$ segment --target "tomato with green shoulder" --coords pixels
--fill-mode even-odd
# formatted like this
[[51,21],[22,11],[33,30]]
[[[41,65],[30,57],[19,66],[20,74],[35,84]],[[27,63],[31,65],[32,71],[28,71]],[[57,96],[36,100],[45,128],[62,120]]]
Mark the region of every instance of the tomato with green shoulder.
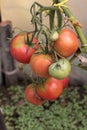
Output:
[[33,43],[28,44],[27,42],[29,42],[26,40],[30,40],[32,38],[32,34],[30,33],[20,33],[18,34],[14,37],[12,39],[10,43],[10,50],[11,54],[15,60],[17,60],[19,62],[26,64],[30,62],[30,59],[32,55],[38,48],[37,44],[36,43],[38,42],[37,38],[34,38],[32,42]]

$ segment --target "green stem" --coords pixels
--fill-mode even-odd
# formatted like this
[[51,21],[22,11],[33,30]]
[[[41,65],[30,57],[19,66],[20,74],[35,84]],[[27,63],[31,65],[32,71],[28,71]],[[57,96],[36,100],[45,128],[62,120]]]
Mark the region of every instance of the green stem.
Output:
[[[58,29],[61,28],[62,24],[62,13],[59,8],[57,8],[56,13],[57,13],[57,17]],[[58,3],[60,3],[59,0],[54,0],[53,4]]]
[[[81,27],[80,27],[77,25],[73,25],[80,39],[82,44],[87,44],[87,41],[82,31]],[[68,18],[69,16],[69,20],[70,19],[72,23],[75,23],[73,22],[78,20],[72,15],[72,14],[68,8],[62,7],[64,11],[67,16]]]
[[84,35],[80,27],[79,26],[75,26],[75,29],[80,39],[82,44],[85,45],[83,44],[87,44],[87,40]]
[[49,19],[50,29],[52,30],[54,27],[54,20],[55,14],[55,10],[50,10],[49,15]]
[[45,53],[46,54],[48,54],[48,39],[46,34],[45,33],[46,42]]
[[[73,25],[77,33],[82,45],[83,45],[87,44],[87,40],[82,31],[81,27],[78,25]],[[72,24],[77,21],[79,21],[71,14],[73,13],[69,10],[70,9],[63,6],[62,8],[66,16],[71,20]],[[82,51],[85,51],[83,52],[87,53],[87,46],[83,46]],[[58,0],[61,2],[63,0]]]
[[[36,5],[35,4],[39,6],[41,8],[36,12],[36,16],[37,15],[43,12],[43,11],[50,10],[56,10],[57,8],[53,6],[44,6],[36,2],[34,2],[34,4],[32,6]],[[30,8],[30,10],[31,10],[31,9]]]
[[58,28],[61,28],[62,24],[62,14],[60,10],[59,9],[55,12],[57,13],[57,18],[58,24]]

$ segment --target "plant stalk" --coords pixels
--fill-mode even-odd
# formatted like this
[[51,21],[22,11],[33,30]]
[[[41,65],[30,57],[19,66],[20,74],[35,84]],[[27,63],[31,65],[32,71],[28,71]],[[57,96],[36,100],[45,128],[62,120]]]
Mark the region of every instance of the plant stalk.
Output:
[[[73,26],[75,29],[80,40],[83,47],[82,46],[82,51],[86,53],[87,53],[87,46],[83,46],[86,45],[87,45],[87,40],[83,33],[82,28],[81,30],[80,24],[77,19],[73,16],[72,12],[70,11],[68,7],[61,6],[63,7],[60,8],[62,8],[65,14],[70,20],[72,22]],[[64,0],[59,0],[57,1],[61,2]]]

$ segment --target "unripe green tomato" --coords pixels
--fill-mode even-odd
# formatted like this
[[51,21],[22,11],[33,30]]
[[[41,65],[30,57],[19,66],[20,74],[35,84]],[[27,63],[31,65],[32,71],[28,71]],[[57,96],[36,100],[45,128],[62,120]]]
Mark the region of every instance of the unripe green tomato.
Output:
[[49,40],[54,42],[55,41],[58,39],[59,35],[57,31],[52,30],[48,35],[48,38]]
[[60,59],[59,61],[54,63],[50,65],[49,70],[49,75],[57,79],[62,79],[66,77],[70,74],[71,69],[71,65],[69,61],[66,59]]

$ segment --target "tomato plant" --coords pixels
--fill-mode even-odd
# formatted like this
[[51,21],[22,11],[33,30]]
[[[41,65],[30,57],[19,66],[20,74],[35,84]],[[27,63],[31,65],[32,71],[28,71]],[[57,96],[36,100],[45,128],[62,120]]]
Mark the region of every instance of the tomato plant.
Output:
[[40,83],[36,89],[38,95],[42,98],[48,100],[54,100],[58,98],[61,94],[63,90],[63,85],[61,81],[56,79],[52,77],[49,78],[41,84]]
[[[11,40],[10,49],[11,54],[14,58],[15,59],[19,62],[27,64],[25,63],[29,63],[30,59],[32,55],[37,49],[39,47],[35,46],[35,48],[32,47],[32,43],[30,46],[26,43],[27,41],[26,42],[27,33],[22,33],[17,35]],[[37,40],[35,37],[33,40],[34,45],[36,42],[37,44]],[[29,38],[30,40],[32,36],[31,34],[28,34]]]
[[[86,70],[87,70],[87,69],[86,65],[83,65],[83,63],[87,63],[87,59],[79,54],[83,52],[87,53],[87,41],[84,36],[81,30],[79,21],[74,17],[73,16],[68,7],[67,9],[65,4],[67,0],[53,0],[53,2],[51,6],[44,6],[38,3],[39,2],[34,2],[30,9],[30,14],[31,12],[32,17],[31,21],[34,26],[33,36],[34,36],[33,42],[29,42],[32,40],[30,40],[32,36],[31,34],[27,35],[25,33],[21,34],[19,34],[13,38],[11,42],[10,49],[12,56],[18,61],[22,63],[29,63],[31,69],[36,76],[36,77],[40,78],[45,79],[45,81],[37,85],[36,89],[33,84],[29,85],[26,89],[25,94],[28,101],[34,104],[42,104],[40,97],[47,100],[54,100],[59,97],[62,92],[63,89],[68,85],[69,81],[69,77],[68,77],[71,71],[71,63],[75,58],[79,58],[79,62],[77,66]],[[43,12],[45,12],[49,18],[48,20],[49,22],[49,26],[46,25],[44,21]],[[72,25],[72,30],[69,25],[70,21],[73,26]],[[79,39],[81,42],[81,44],[79,44]],[[42,52],[39,52],[40,48]],[[37,50],[38,49],[38,52],[34,52]],[[38,47],[37,44],[36,44],[38,41]],[[74,32],[73,28],[75,28]],[[25,39],[29,37],[29,39]],[[47,21],[47,16],[46,19]],[[69,56],[69,61],[68,59]]]
[[32,55],[32,56],[30,60],[30,66],[34,74],[35,74],[40,77],[44,78],[48,78],[49,76],[48,69],[52,62],[52,58],[51,55],[47,54],[36,54]]
[[69,61],[68,60],[63,58],[64,59],[61,59],[54,63],[49,66],[49,74],[53,77],[57,78],[58,79],[62,79],[66,77],[70,74],[71,69],[71,65]]
[[40,105],[44,103],[45,100],[44,100],[40,97],[37,95],[36,90],[34,86],[34,84],[30,84],[26,87],[25,92],[25,97],[29,103],[36,105]]
[[69,77],[67,77],[61,80],[63,84],[63,89],[64,89],[68,86],[69,82]]
[[78,39],[75,33],[71,30],[66,28],[67,29],[62,29],[59,33],[59,37],[58,38],[55,42],[54,44],[54,48],[56,51],[58,53],[62,56],[64,57],[68,57],[75,53],[77,51],[79,44]]
[[54,42],[55,41],[57,40],[59,35],[57,31],[51,30],[51,31],[47,33],[48,38],[49,40]]

